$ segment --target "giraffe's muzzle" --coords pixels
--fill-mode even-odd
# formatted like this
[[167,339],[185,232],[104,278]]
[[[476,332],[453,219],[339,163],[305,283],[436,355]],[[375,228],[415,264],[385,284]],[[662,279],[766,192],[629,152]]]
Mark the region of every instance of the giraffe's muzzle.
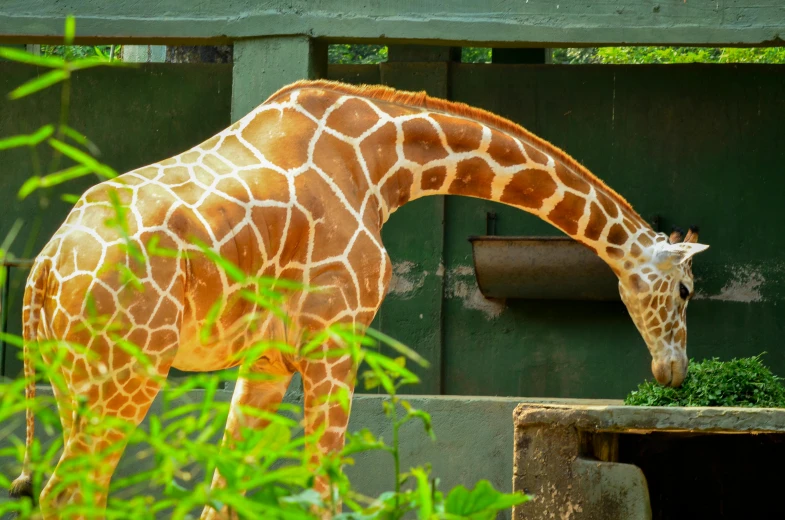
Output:
[[670,387],[679,387],[683,382],[687,373],[688,364],[686,356],[679,358],[668,358],[661,360],[652,360],[652,373],[659,384]]

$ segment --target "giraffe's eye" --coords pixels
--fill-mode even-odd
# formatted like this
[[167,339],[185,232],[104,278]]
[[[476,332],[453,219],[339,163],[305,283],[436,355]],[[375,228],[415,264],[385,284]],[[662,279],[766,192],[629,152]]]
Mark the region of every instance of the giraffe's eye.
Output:
[[681,283],[680,282],[679,287],[680,295],[682,299],[686,300],[689,295],[689,291],[686,286],[685,286]]

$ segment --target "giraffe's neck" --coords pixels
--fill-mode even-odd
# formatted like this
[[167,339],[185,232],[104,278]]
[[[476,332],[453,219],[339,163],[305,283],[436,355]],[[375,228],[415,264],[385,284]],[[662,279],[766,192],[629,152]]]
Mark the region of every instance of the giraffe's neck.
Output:
[[[424,111],[418,118],[403,123],[403,156],[415,159],[396,171],[390,171],[388,181],[399,188],[398,199],[385,200],[390,213],[400,207],[399,200],[412,200],[431,195],[460,195],[498,202],[516,207],[537,216],[593,250],[616,270],[631,257],[636,258],[659,238],[652,228],[618,195],[556,147],[540,139],[511,134],[490,125],[438,112]],[[418,157],[427,157],[427,162],[419,161]]]
[[508,120],[461,104],[388,89],[355,87],[327,81],[307,81],[287,87],[270,98],[296,105],[319,125],[318,135],[329,134],[351,145],[356,157],[345,157],[345,171],[368,178],[362,184],[373,192],[383,223],[397,209],[408,202],[428,195],[463,195],[507,204],[536,215],[596,252],[617,274],[630,269],[648,248],[661,239],[627,202],[564,152]]

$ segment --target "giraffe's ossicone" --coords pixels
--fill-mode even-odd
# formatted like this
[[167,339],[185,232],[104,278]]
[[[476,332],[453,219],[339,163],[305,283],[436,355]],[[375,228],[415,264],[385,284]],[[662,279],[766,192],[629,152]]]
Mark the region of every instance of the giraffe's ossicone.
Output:
[[[297,355],[302,336],[337,323],[369,325],[386,294],[392,267],[379,232],[391,213],[409,201],[428,195],[464,195],[508,204],[538,216],[596,252],[618,276],[622,299],[651,352],[653,373],[660,384],[679,385],[687,372],[685,310],[694,290],[690,259],[708,246],[698,244],[696,228],[684,238],[656,233],[622,198],[564,152],[508,120],[466,105],[378,86],[358,87],[327,81],[299,81],[280,90],[241,120],[186,152],[94,186],[85,193],[35,261],[24,297],[25,372],[32,382],[31,348],[38,342],[63,340],[87,348],[68,350],[59,367],[64,384],[56,391],[66,438],[61,462],[40,495],[45,518],[56,518],[58,504],[80,500],[79,482],[62,488],[60,469],[68,460],[112,444],[123,446],[127,436],[117,432],[97,439],[80,416],[69,412],[77,401],[107,420],[118,418],[139,425],[171,367],[187,371],[212,371],[236,365],[250,346],[264,339],[291,345],[292,352],[268,351],[251,362],[236,384],[224,442],[230,443],[240,427],[264,428],[262,419],[238,411],[243,406],[275,410],[295,370],[303,375],[307,432],[324,426],[318,445],[320,454],[342,448],[349,414],[332,396],[341,389],[353,392],[352,361],[347,357],[327,357],[315,362]],[[290,280],[322,288],[318,292],[295,291],[286,302],[287,324],[252,300],[240,298],[244,286],[204,255],[196,243],[206,244],[248,275]],[[117,450],[92,473],[92,483],[107,486],[122,451]],[[30,492],[29,455],[22,475],[14,484],[14,493]],[[126,343],[136,345],[150,362],[142,371]],[[33,433],[33,416],[28,410],[28,455]],[[108,327],[95,316],[108,316],[114,327]],[[206,507],[203,517],[222,514]],[[207,337],[202,332],[206,320],[212,325]],[[277,379],[259,379],[256,374],[276,375]]]

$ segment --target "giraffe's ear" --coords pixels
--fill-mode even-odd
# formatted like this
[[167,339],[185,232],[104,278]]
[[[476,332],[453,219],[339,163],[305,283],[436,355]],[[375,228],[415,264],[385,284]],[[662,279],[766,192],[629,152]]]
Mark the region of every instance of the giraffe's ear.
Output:
[[661,248],[656,257],[658,265],[662,268],[666,268],[680,265],[689,260],[696,254],[706,250],[710,247],[705,244],[700,244],[696,242],[688,241],[673,244],[667,243],[663,243]]

